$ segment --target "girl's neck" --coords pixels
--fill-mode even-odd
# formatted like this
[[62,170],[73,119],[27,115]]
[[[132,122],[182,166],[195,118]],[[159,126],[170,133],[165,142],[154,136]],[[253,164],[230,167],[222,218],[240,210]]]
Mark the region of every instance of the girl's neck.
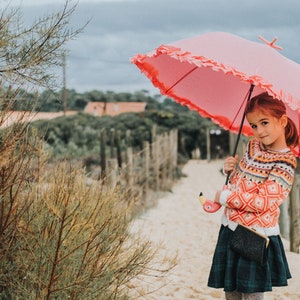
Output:
[[290,151],[289,147],[287,145],[283,145],[280,147],[278,147],[274,148],[270,146],[267,146],[261,143],[262,150],[263,149],[268,151],[277,152],[286,152]]

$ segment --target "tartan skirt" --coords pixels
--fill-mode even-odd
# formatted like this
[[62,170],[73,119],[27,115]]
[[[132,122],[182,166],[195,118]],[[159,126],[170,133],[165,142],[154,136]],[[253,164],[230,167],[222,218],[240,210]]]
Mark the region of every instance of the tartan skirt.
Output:
[[233,232],[226,226],[221,225],[218,239],[208,280],[208,286],[215,288],[223,288],[225,292],[231,292],[236,291],[242,293],[251,293],[271,291],[273,286],[287,286],[287,280],[291,278],[291,276],[283,246],[280,236],[269,236],[270,240],[268,248],[268,257],[267,262],[263,267],[255,262],[245,259],[230,249],[230,240]]

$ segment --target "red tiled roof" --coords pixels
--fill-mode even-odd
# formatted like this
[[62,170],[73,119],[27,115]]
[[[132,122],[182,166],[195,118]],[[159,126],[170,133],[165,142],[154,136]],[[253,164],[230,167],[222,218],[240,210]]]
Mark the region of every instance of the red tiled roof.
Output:
[[[140,112],[144,111],[147,103],[143,102],[107,102],[109,103],[101,102],[90,102],[85,106],[84,112],[97,116],[107,115],[114,116],[122,113],[129,112]],[[37,112],[15,111],[10,111],[5,113],[3,119],[0,118],[0,127],[6,127],[16,122],[32,122],[43,119],[48,120],[63,116],[64,116],[64,111],[56,112]],[[67,116],[77,114],[77,111],[67,111],[66,114]]]
[[100,116],[107,115],[114,116],[122,113],[131,112],[140,112],[144,111],[147,103],[143,102],[93,102],[89,102],[86,106],[84,110],[84,112],[91,114],[95,116]]

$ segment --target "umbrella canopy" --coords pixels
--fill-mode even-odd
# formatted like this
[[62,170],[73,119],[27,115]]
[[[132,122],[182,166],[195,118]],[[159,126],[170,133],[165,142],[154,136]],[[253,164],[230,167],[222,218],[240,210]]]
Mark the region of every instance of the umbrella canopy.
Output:
[[[183,40],[166,45],[162,45],[153,51],[145,54],[137,54],[131,60],[152,82],[155,87],[159,88],[161,93],[194,110],[198,111],[201,116],[210,118],[225,129],[235,132],[239,131],[250,85],[254,85],[252,96],[259,94],[265,91],[270,95],[281,100],[286,104],[288,116],[293,120],[298,128],[300,124],[300,65],[280,54],[277,49],[280,49],[274,43],[276,39],[269,43],[255,42],[224,32],[213,32]],[[247,136],[252,135],[252,129],[248,124],[244,124],[241,132]],[[299,157],[299,149],[296,149]]]

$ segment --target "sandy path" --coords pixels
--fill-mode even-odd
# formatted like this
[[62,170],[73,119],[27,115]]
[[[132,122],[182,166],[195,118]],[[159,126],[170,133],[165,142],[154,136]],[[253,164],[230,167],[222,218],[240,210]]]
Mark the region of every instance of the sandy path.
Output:
[[[134,289],[145,292],[155,290],[155,291],[144,296],[139,295],[137,299],[158,300],[175,300],[198,299],[208,300],[213,299],[224,299],[224,292],[220,289],[211,289],[206,286],[212,257],[220,224],[221,211],[214,214],[208,214],[203,211],[197,198],[201,190],[207,198],[212,198],[215,190],[223,185],[225,180],[224,176],[219,172],[222,162],[218,161],[209,162],[192,160],[184,167],[183,171],[186,176],[179,181],[173,188],[172,192],[160,199],[157,206],[144,214],[135,222],[135,228],[141,230],[144,237],[149,239],[155,244],[162,246],[162,256],[167,253],[171,256],[178,253],[178,264],[168,275],[162,278],[148,277],[136,285]],[[272,293],[266,293],[265,300],[291,300],[300,299],[300,255],[286,251],[293,278],[287,287],[274,289]]]

